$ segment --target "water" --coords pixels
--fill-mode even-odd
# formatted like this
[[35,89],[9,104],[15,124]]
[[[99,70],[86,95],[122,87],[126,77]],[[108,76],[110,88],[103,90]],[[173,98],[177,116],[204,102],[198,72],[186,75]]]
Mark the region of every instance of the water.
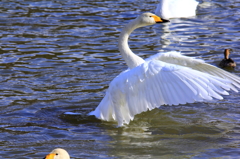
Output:
[[[2,0],[0,4],[0,75],[0,158],[42,158],[54,148],[59,147],[65,148],[70,154],[72,158],[207,158],[238,158],[240,154],[240,114],[239,93],[231,92],[231,96],[225,96],[225,100],[174,106],[162,106],[158,109],[139,114],[127,127],[117,128],[115,122],[104,122],[85,115],[96,107],[103,97],[110,81],[122,71],[127,68],[117,49],[117,40],[122,26],[141,13],[149,11],[154,12],[158,0],[143,1],[145,0],[98,1],[90,0],[85,1],[69,0],[41,1],[17,0]],[[202,4],[198,8],[196,17],[171,20],[170,24],[165,25],[159,24],[138,29],[131,35],[129,43],[132,50],[139,55],[146,58],[160,51],[180,51],[189,56],[194,56],[202,59],[216,66],[222,58],[224,49],[229,48],[233,50],[231,56],[236,62],[240,63],[239,49],[240,25],[240,14],[239,10],[240,4],[237,0],[226,1],[214,0],[198,0]],[[239,76],[240,74],[239,68],[229,71]],[[77,115],[63,114],[66,112],[73,112]]]

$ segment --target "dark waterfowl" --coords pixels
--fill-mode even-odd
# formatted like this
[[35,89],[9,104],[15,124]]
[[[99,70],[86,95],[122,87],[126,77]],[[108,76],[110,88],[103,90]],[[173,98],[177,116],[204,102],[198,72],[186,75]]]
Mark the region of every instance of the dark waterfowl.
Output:
[[225,49],[224,54],[224,59],[220,62],[219,66],[222,68],[228,67],[229,68],[235,68],[236,67],[236,63],[230,58],[229,59],[230,51],[229,49]]

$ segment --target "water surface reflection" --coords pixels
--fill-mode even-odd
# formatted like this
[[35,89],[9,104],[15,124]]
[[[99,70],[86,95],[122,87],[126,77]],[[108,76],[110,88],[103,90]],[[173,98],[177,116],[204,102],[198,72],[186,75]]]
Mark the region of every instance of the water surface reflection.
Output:
[[[134,121],[124,128],[117,128],[116,123],[100,121],[86,114],[95,108],[103,97],[110,81],[122,71],[127,68],[117,49],[117,40],[122,26],[142,12],[155,10],[157,0],[142,1],[144,0],[98,1],[91,0],[83,1],[70,0],[40,1],[30,1],[26,0],[18,1],[11,0],[0,2],[0,71],[1,75],[0,82],[0,153],[2,158],[41,158],[56,147],[62,147],[69,151],[72,158],[190,158],[203,158],[224,157],[237,158],[239,154],[239,93],[231,92],[231,96],[226,96],[224,100],[207,103],[199,103],[176,106],[163,106],[157,109],[137,115]],[[238,10],[240,3],[236,1],[201,0],[200,3],[209,4],[198,8],[196,17],[171,20],[169,25],[157,25],[138,29],[131,35],[129,43],[134,52],[145,58],[159,51],[181,51],[189,56],[195,56],[215,65],[223,58],[223,52],[225,48],[233,48],[232,58],[239,64],[239,45],[240,29],[239,20],[240,16]],[[239,69],[229,70],[235,74],[240,75]],[[68,115],[64,112],[75,112],[79,115]]]

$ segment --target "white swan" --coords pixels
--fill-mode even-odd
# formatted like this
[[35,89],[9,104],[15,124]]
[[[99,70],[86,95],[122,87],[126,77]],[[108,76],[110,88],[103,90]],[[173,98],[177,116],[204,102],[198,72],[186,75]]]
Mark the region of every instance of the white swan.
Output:
[[176,18],[184,17],[188,17],[195,16],[196,14],[196,10],[198,3],[196,0],[160,0],[158,5],[155,11],[155,14],[165,19]]
[[47,156],[43,159],[70,159],[70,157],[67,151],[63,149],[59,148],[58,148],[54,149],[54,150],[49,153],[51,154],[45,155]]
[[128,38],[131,32],[136,28],[154,24],[157,22],[165,22],[152,13],[144,13],[125,26],[120,35],[119,42],[119,49],[121,54],[130,69],[124,71],[111,82],[105,96],[95,110],[89,113],[91,115],[95,115],[97,118],[108,121],[113,120],[117,121],[119,126],[127,124],[133,119],[136,114],[164,105],[175,105],[189,103],[200,102],[206,100],[210,100],[214,98],[219,99],[223,99],[221,95],[229,95],[226,91],[231,89],[237,92],[235,86],[239,88],[240,78],[228,72],[206,63],[202,60],[189,57],[182,55],[178,52],[160,53],[153,56],[145,60],[133,53],[128,46]]

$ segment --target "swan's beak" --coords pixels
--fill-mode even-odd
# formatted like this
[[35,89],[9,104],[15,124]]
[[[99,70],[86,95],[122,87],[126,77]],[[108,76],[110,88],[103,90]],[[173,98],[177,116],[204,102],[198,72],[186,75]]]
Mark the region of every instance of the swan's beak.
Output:
[[171,21],[165,19],[161,19],[162,21],[162,23],[169,22]]
[[55,154],[49,154],[44,158],[42,159],[54,159]]
[[159,23],[170,22],[169,20],[162,19],[159,17],[155,15],[151,17],[155,18],[154,19],[156,23]]

